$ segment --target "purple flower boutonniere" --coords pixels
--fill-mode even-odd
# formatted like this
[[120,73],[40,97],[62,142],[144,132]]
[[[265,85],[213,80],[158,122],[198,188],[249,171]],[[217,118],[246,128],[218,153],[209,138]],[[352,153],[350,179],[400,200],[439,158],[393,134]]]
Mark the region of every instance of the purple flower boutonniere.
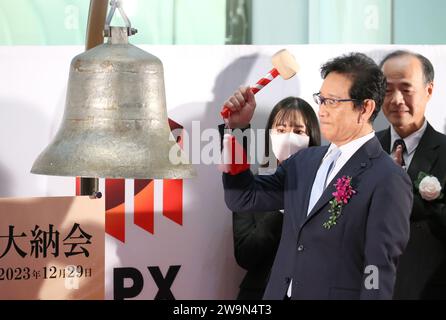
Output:
[[341,215],[343,206],[347,204],[352,196],[356,193],[351,184],[352,177],[344,176],[338,179],[335,185],[337,191],[332,194],[335,198],[330,201],[330,206],[329,213],[331,214],[328,220],[323,225],[324,228],[329,229],[337,224],[337,220]]

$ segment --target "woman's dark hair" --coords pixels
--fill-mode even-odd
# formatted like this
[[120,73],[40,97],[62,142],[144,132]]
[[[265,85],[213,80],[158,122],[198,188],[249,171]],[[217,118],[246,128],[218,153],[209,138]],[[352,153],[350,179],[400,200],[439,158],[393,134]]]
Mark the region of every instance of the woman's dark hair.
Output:
[[287,97],[276,104],[272,110],[267,121],[265,135],[265,155],[267,160],[269,157],[270,138],[269,133],[275,123],[289,123],[291,126],[301,115],[306,127],[306,132],[309,137],[309,146],[319,146],[321,142],[320,130],[318,120],[316,114],[311,106],[303,99],[296,97]]
[[379,66],[369,57],[361,53],[351,53],[333,59],[329,61],[321,67],[321,75],[324,80],[332,71],[346,76],[352,80],[352,84],[349,93],[351,99],[357,99],[354,103],[355,107],[359,109],[363,106],[364,100],[370,99],[375,101],[375,109],[369,121],[373,123],[379,112],[384,101],[387,83],[384,75]]

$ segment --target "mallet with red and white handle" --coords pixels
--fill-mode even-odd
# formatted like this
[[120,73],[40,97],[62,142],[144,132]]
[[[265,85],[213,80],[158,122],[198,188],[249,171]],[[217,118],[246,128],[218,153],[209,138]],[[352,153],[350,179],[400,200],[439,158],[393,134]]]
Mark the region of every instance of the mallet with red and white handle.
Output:
[[[252,87],[251,86],[251,91],[255,94],[267,85],[274,79],[279,75],[285,80],[292,78],[299,70],[299,66],[293,55],[288,51],[286,49],[282,49],[273,55],[272,60],[272,64],[274,68],[270,71],[262,78]],[[231,111],[228,107],[224,107],[221,114],[226,124],[229,117],[230,117]]]
[[[219,167],[221,171],[234,175],[242,172],[248,170],[250,166],[248,162],[247,155],[242,146],[236,141],[235,137],[230,134],[225,134],[223,138],[222,163]],[[294,76],[299,71],[299,66],[294,57],[289,51],[283,49],[272,56],[272,63],[274,67],[271,71],[257,82],[255,86],[251,87],[251,91],[255,94],[268,84],[279,75],[284,79],[287,80]],[[225,122],[225,126],[228,127],[228,119],[231,114],[231,110],[225,106],[221,112],[221,114]]]

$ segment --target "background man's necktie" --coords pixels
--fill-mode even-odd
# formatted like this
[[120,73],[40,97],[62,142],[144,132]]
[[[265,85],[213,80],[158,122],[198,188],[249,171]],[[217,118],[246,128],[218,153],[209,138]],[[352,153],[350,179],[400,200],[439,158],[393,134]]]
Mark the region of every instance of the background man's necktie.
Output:
[[326,181],[337,160],[341,154],[341,151],[337,148],[333,148],[327,156],[323,161],[318,170],[312,187],[308,209],[307,216],[311,211],[321,196],[325,188],[327,181]]

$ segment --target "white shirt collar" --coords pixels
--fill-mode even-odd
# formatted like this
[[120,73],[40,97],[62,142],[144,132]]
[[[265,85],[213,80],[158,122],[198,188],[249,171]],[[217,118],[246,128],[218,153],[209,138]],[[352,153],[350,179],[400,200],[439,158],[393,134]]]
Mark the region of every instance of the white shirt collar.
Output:
[[364,144],[375,136],[375,131],[372,131],[372,132],[364,136],[354,140],[350,142],[339,147],[332,143],[329,148],[326,154],[327,156],[336,146],[341,152],[341,156],[339,156],[343,158],[347,157],[348,159]]
[[[339,147],[341,154],[337,160],[333,169],[327,178],[326,185],[337,175],[342,168],[348,161],[364,144],[370,140],[375,137],[375,131],[372,132],[364,136],[354,140],[346,144]],[[331,144],[324,158],[335,148],[338,146]]]
[[[409,155],[411,155],[416,149],[427,127],[427,120],[425,120],[421,128],[407,137],[403,139],[405,143],[408,156]],[[402,139],[398,134],[393,127],[393,126],[390,127],[391,137],[390,152],[392,152],[392,148],[395,141],[399,139]]]

